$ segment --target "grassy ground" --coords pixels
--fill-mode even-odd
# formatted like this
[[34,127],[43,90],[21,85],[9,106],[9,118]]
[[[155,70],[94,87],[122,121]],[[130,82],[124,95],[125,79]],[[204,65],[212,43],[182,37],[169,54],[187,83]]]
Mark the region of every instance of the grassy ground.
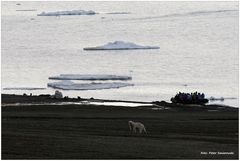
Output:
[[[238,111],[214,111],[168,110],[159,110],[155,111],[148,108],[110,107],[86,105],[66,105],[62,106],[46,105],[39,105],[35,106],[10,106],[2,107],[2,159],[238,159]],[[127,123],[130,120],[143,122],[149,134],[130,134]],[[201,154],[201,152],[232,152],[235,153],[231,155],[211,154]]]

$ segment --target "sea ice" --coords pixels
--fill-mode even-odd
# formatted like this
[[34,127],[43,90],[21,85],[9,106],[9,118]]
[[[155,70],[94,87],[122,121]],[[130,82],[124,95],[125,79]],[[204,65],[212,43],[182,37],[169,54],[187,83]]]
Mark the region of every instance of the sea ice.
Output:
[[129,86],[133,86],[133,84],[117,82],[109,83],[75,83],[71,81],[67,80],[65,80],[58,82],[48,83],[48,86],[53,88],[65,90],[97,90],[104,89],[119,88]]
[[223,101],[227,99],[236,99],[238,98],[232,97],[219,97],[219,98],[211,96],[209,99],[211,101]]
[[39,14],[36,15],[39,16],[54,16],[69,15],[92,15],[97,14],[97,13],[91,10],[87,11],[83,10],[73,10],[71,11],[64,11],[48,12],[43,12]]
[[105,45],[101,46],[93,47],[87,47],[83,49],[86,50],[123,50],[138,49],[158,49],[161,47],[155,46],[143,46],[139,45],[129,42],[120,41],[116,41],[114,42],[110,42]]
[[129,76],[125,76],[109,75],[89,75],[73,74],[60,74],[59,76],[49,77],[49,79],[62,80],[130,80],[133,78]]

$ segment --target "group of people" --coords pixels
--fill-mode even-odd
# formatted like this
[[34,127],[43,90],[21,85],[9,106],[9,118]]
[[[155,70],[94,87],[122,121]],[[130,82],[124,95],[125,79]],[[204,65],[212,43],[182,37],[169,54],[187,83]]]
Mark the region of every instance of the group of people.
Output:
[[176,94],[175,97],[171,98],[171,101],[174,103],[186,103],[184,104],[191,103],[207,103],[208,101],[209,100],[205,99],[205,94],[203,93],[196,92],[192,93],[188,93],[180,92]]

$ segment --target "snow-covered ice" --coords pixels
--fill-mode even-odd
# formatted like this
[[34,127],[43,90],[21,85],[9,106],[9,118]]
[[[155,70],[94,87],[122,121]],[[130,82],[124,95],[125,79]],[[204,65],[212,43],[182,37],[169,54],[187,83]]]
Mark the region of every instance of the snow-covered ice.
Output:
[[89,75],[73,74],[60,74],[59,76],[49,77],[49,79],[62,80],[130,80],[133,78],[129,76],[125,76],[111,75]]
[[48,86],[53,88],[65,90],[96,90],[105,89],[118,88],[130,86],[133,86],[133,84],[117,82],[109,83],[75,83],[71,81],[67,80],[65,80],[58,82],[48,83]]
[[155,46],[145,46],[139,45],[129,42],[120,41],[116,41],[114,42],[110,42],[102,46],[92,47],[87,47],[83,49],[86,50],[123,50],[138,49],[158,49],[161,47]]
[[92,15],[97,14],[97,13],[91,10],[86,11],[84,10],[73,10],[71,11],[64,11],[48,12],[43,12],[39,14],[36,15],[39,16],[54,16],[69,15]]

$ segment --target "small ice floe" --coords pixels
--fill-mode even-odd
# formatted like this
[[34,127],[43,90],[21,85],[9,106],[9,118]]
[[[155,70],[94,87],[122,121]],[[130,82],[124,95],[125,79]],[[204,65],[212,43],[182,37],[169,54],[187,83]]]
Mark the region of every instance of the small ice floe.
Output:
[[70,15],[93,15],[97,14],[97,13],[91,10],[87,11],[83,10],[73,10],[71,11],[64,11],[48,12],[43,12],[39,14],[36,15],[39,16],[55,16]]
[[116,41],[114,42],[110,42],[102,46],[92,47],[87,47],[83,49],[86,50],[125,50],[140,49],[158,49],[161,47],[155,46],[143,46],[139,45],[129,42],[120,41]]
[[223,101],[227,99],[236,99],[238,98],[232,97],[223,97],[217,98],[212,96],[208,99],[211,101]]
[[224,98],[223,97],[217,98],[216,98],[212,96],[208,99],[211,101],[224,101]]
[[133,86],[133,84],[117,82],[109,83],[75,83],[71,81],[67,80],[65,80],[58,82],[48,83],[48,86],[53,88],[67,90],[96,90],[105,89],[118,88],[130,86]]
[[27,87],[6,87],[8,88],[3,88],[3,90],[44,90],[47,88],[41,88]]
[[154,110],[164,110],[164,108],[154,107],[150,109]]
[[106,80],[130,80],[133,78],[129,76],[125,76],[111,75],[89,75],[73,74],[61,74],[58,76],[49,77],[49,79],[60,80],[92,80],[90,81],[99,80],[103,80],[101,81]]
[[166,108],[166,107],[154,104],[153,103],[153,108],[152,106],[151,110],[165,110]]

